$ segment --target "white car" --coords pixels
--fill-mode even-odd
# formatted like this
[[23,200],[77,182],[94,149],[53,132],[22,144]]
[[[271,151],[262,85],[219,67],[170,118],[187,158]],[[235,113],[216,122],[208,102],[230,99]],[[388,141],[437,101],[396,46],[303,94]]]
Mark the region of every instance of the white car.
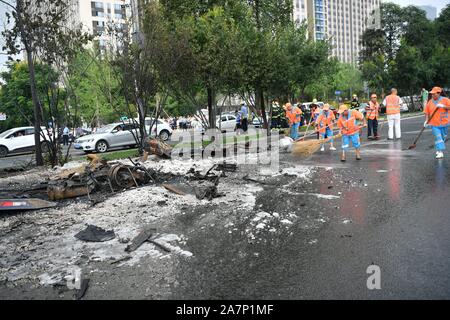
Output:
[[[157,136],[164,141],[168,140],[172,134],[172,129],[170,125],[166,122],[160,119],[158,119],[156,123],[154,123],[152,127],[152,131],[150,134],[151,137]],[[153,118],[148,117],[146,118],[145,119],[145,124],[147,133],[149,133],[151,124],[156,120]]]
[[[6,131],[0,134],[0,158],[8,155],[13,153],[30,152],[34,151],[35,146],[34,133],[34,127],[18,127]],[[43,132],[46,139],[41,135],[41,141],[42,151],[45,152],[48,150],[48,146],[45,140],[50,141],[47,131],[45,127],[41,127],[42,132]]]
[[107,125],[98,129],[94,134],[86,135],[76,140],[74,144],[74,148],[88,153],[96,151],[96,152],[103,153],[112,148],[123,147],[133,147],[136,145],[136,141],[135,137],[139,137],[139,129],[137,125],[129,123],[116,123]]
[[230,131],[234,131],[236,127],[236,117],[234,114],[228,113],[230,114],[223,114],[219,117],[217,119],[216,123],[216,127],[221,129],[220,130],[223,132]]

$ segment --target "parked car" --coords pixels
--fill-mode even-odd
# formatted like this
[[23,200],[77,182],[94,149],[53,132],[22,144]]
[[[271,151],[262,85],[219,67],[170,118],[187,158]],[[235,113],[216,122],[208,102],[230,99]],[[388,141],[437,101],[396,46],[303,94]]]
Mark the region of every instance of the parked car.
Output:
[[[252,124],[257,128],[262,127],[263,125],[263,120],[262,116],[255,115],[254,120],[253,118]],[[266,118],[270,125],[270,122],[269,113],[266,113]]]
[[216,126],[218,129],[219,127],[222,132],[233,131],[235,130],[236,126],[236,115],[229,113],[224,113],[226,114],[222,114],[219,118],[218,116],[216,122]]
[[113,123],[100,128],[93,134],[87,135],[77,139],[74,145],[74,149],[82,150],[87,153],[95,151],[100,153],[104,153],[112,148],[123,147],[134,147],[136,144],[135,136],[139,136],[139,130],[137,125],[130,123]]
[[[167,141],[170,137],[171,136],[173,131],[170,124],[160,119],[158,119],[156,123],[154,123],[155,120],[154,118],[148,117],[146,119],[145,117],[145,122],[146,130],[152,137],[157,136],[164,141]],[[153,132],[149,133],[150,129],[151,125],[152,127],[152,131]],[[153,126],[152,125],[154,122]]]
[[[34,132],[34,127],[18,127],[6,131],[0,134],[0,158],[5,157],[10,154],[17,153],[26,152],[30,152],[34,151],[35,147]],[[44,136],[41,135],[41,147],[43,152],[47,152],[48,148],[48,143],[44,140],[50,140],[50,138],[45,127],[41,127]]]

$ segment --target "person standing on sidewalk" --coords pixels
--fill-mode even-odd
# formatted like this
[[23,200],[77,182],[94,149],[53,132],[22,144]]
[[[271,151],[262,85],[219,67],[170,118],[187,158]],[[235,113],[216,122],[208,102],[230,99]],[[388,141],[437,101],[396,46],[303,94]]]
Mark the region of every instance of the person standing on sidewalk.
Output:
[[[333,137],[333,127],[335,119],[334,112],[330,111],[330,107],[328,103],[323,106],[322,112],[318,117],[316,123],[317,130],[320,134],[320,140],[324,140],[326,136],[327,137],[329,138]],[[336,149],[333,144],[333,140],[331,138],[330,143],[330,149],[331,151],[335,151]],[[323,144],[322,143],[321,152],[325,151],[325,144]]]
[[341,161],[344,162],[346,161],[346,152],[349,147],[351,142],[356,151],[356,159],[361,161],[360,146],[360,138],[359,134],[360,128],[357,124],[358,119],[364,121],[364,126],[366,125],[364,115],[357,110],[349,110],[348,106],[344,105],[339,106],[338,114],[339,112],[338,126],[342,135],[342,152]]
[[244,102],[243,104],[242,102],[240,113],[241,115],[241,127],[243,132],[246,133],[247,133],[248,127],[248,109]]
[[[369,140],[373,139],[377,140],[379,139],[378,130],[378,118],[380,107],[379,103],[377,101],[377,94],[373,93],[367,107],[365,108],[367,117],[368,131],[368,138]],[[372,135],[373,132],[373,137]]]
[[290,128],[291,129],[290,136],[293,140],[297,140],[299,135],[298,133],[299,127],[301,120],[301,116],[302,112],[300,108],[296,107],[293,107],[291,103],[287,103],[286,106],[286,117],[288,120]]
[[69,129],[66,125],[63,130],[63,144],[64,146],[69,145]]
[[[450,124],[450,99],[442,96],[443,90],[439,87],[434,87],[430,92],[432,97],[425,106],[424,111],[426,115],[426,120],[424,124],[425,127],[431,127],[435,139],[436,159],[441,159],[445,156],[443,152],[446,148],[445,143],[448,133],[448,127]],[[432,118],[431,117],[435,111],[437,107],[438,109]]]
[[388,140],[394,140],[394,128],[395,130],[395,136],[397,139],[401,139],[401,124],[400,107],[403,103],[402,99],[397,95],[397,89],[393,88],[391,90],[391,94],[384,99],[383,104],[386,108],[387,119],[389,128],[388,135]]

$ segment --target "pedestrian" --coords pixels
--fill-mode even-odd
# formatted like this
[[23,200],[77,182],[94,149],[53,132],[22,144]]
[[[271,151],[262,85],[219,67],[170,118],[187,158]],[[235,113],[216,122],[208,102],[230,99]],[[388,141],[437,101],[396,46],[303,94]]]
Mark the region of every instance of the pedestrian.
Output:
[[[450,107],[450,100],[446,97],[442,96],[443,92],[442,88],[438,87],[434,87],[430,92],[431,98],[427,103],[425,107],[424,112],[426,115],[426,120],[424,124],[425,127],[430,126],[435,139],[436,159],[441,159],[445,156],[443,152],[446,148],[445,143],[448,133],[448,128],[450,124],[450,117],[449,113]],[[431,117],[435,111],[437,107],[438,109],[432,118]]]
[[240,135],[241,133],[242,128],[241,125],[241,115],[239,110],[237,110],[235,111],[236,121],[236,126],[235,130],[237,135]]
[[[380,106],[377,100],[377,95],[374,93],[372,93],[371,98],[369,102],[367,107],[365,108],[367,117],[368,131],[368,138],[369,140],[373,139],[375,140],[379,140],[378,129],[378,118],[379,114]],[[373,137],[372,135],[373,132]]]
[[301,122],[301,116],[302,112],[300,108],[296,107],[293,107],[291,103],[287,103],[286,106],[286,117],[288,120],[291,131],[290,136],[293,140],[297,140],[298,138],[298,132],[299,126]]
[[63,130],[63,144],[64,146],[69,144],[69,129],[66,125]]
[[429,92],[424,88],[423,87],[421,92],[422,104],[422,110],[424,110],[427,104],[428,100]]
[[248,109],[244,102],[243,104],[242,102],[240,113],[241,113],[241,122],[242,130],[245,134],[247,132],[248,128]]
[[[336,119],[334,114],[331,110],[330,112],[330,108],[329,104],[325,104],[322,110],[322,112],[318,117],[316,123],[317,130],[320,134],[322,140],[326,139],[325,138],[325,137],[332,138],[333,136],[333,129],[335,119]],[[333,139],[331,139],[330,142],[330,149],[331,151],[335,151],[336,149],[333,144]],[[321,151],[325,151],[325,144],[322,144]]]
[[365,125],[365,119],[362,113],[357,110],[349,110],[348,105],[341,105],[338,110],[339,116],[338,123],[337,123],[341,133],[342,133],[342,152],[341,161],[344,162],[346,161],[346,152],[349,147],[351,142],[356,151],[356,159],[361,161],[360,148],[360,139],[359,132],[360,128],[357,124],[357,121],[363,120]]
[[360,105],[359,102],[358,98],[356,94],[353,94],[351,104],[351,109],[355,109],[359,110]]
[[397,95],[397,89],[393,88],[391,90],[391,94],[384,99],[383,104],[386,107],[386,111],[389,129],[388,134],[388,140],[394,140],[394,128],[395,130],[395,136],[397,139],[401,139],[401,124],[400,107],[403,103],[402,99]]

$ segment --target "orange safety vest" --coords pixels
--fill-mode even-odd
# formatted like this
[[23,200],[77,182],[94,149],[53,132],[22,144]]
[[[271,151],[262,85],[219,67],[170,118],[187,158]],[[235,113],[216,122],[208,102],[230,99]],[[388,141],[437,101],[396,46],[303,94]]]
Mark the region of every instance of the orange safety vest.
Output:
[[379,108],[380,108],[379,104],[377,101],[375,104],[371,101],[369,101],[369,104],[367,112],[366,110],[367,118],[368,119],[373,120],[378,119],[379,112]]
[[399,96],[391,94],[386,97],[386,114],[388,115],[399,114],[400,112],[400,100]]
[[360,131],[360,127],[356,125],[356,120],[363,120],[364,118],[363,114],[356,110],[349,110],[348,112],[348,116],[343,116],[345,115],[341,114],[338,120],[338,126],[341,130],[343,135],[352,135]]
[[327,116],[325,116],[325,111],[322,111],[318,117],[316,121],[316,122],[318,126],[318,132],[323,133],[325,133],[327,128],[328,128],[331,130],[333,130],[333,122],[335,119],[335,117],[333,111],[329,110]]
[[[433,117],[429,123],[429,125],[436,126],[448,126],[450,123],[450,110],[447,110],[443,108],[439,108],[439,109]],[[424,113],[430,116],[431,116],[437,107],[438,104],[442,104],[445,106],[450,107],[450,99],[445,97],[440,97],[438,101],[434,101],[433,99],[430,99],[426,105],[425,110],[424,108]]]
[[300,108],[296,107],[294,107],[290,110],[286,110],[286,117],[288,120],[290,125],[291,124],[295,124],[300,122],[301,120],[301,116],[302,112]]

